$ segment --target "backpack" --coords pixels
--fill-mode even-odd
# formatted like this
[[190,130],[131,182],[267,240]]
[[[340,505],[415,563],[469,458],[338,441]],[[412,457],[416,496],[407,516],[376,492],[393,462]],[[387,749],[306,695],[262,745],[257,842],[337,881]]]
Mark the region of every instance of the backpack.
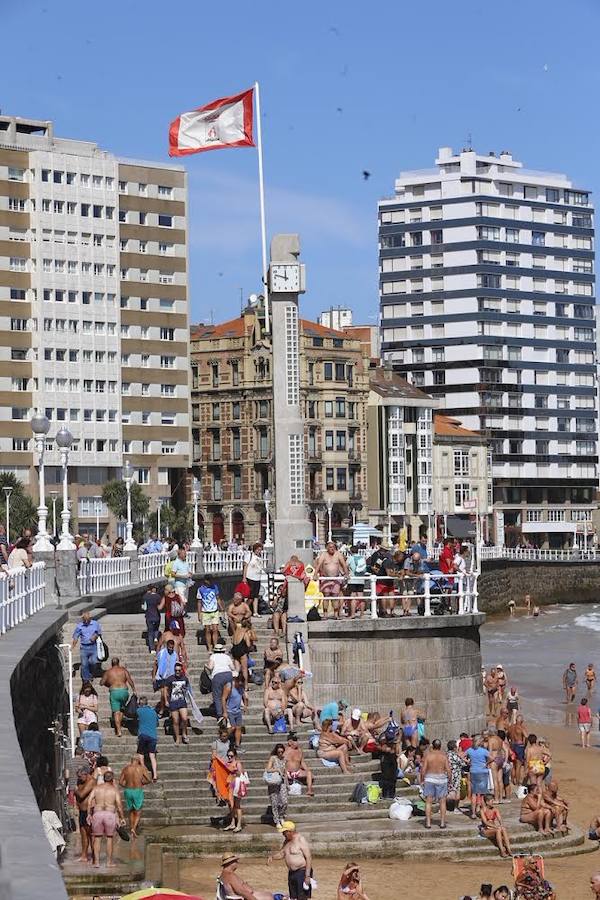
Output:
[[164,575],[168,580],[172,580],[174,575],[174,570],[173,561],[169,560],[165,565],[164,570]]
[[185,608],[181,602],[177,600],[171,600],[170,613],[170,618],[177,618],[183,616],[185,612]]
[[122,710],[123,715],[125,718],[132,719],[136,718],[138,705],[138,699],[136,694],[132,693],[123,707]]
[[212,693],[212,681],[206,669],[203,669],[201,673],[200,678],[199,685],[201,694],[205,695]]
[[352,558],[353,562],[354,574],[357,576],[361,576],[366,574],[367,570],[367,566],[366,559],[358,554],[354,554]]
[[380,735],[380,739],[383,738],[390,743],[394,743],[397,739],[400,731],[400,726],[394,719],[392,714],[390,720],[382,734]]
[[367,790],[363,782],[358,782],[355,786],[349,802],[354,802],[358,804],[364,804],[368,802],[367,795]]
[[382,795],[382,790],[379,784],[375,782],[369,782],[366,786],[366,791],[367,799],[368,803],[372,804],[377,803],[381,799]]
[[274,721],[273,728],[274,733],[278,734],[287,732],[287,725],[286,720],[284,716],[280,716]]
[[321,621],[321,617],[317,607],[313,605],[307,614],[307,621]]

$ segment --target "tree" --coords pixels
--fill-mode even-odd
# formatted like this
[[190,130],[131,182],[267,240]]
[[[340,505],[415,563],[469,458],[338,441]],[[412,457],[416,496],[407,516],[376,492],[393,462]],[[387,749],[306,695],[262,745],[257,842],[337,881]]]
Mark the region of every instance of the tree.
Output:
[[[106,483],[103,488],[102,499],[117,519],[127,521],[127,491],[125,483],[119,480],[113,480]],[[148,513],[150,502],[140,486],[136,481],[131,481],[131,513],[133,523],[140,523]]]
[[24,528],[30,528],[35,532],[37,528],[37,509],[31,497],[26,493],[24,484],[10,472],[0,472],[0,521],[6,525],[6,496],[3,490],[4,486],[13,488],[10,498],[10,538],[13,543]]
[[[186,505],[182,510],[177,510],[169,504],[163,504],[161,508],[161,528],[162,536],[166,535],[167,525],[170,535],[179,543],[189,539],[193,534],[193,505]],[[150,532],[157,534],[158,530],[158,517],[156,512],[153,512],[150,517]]]

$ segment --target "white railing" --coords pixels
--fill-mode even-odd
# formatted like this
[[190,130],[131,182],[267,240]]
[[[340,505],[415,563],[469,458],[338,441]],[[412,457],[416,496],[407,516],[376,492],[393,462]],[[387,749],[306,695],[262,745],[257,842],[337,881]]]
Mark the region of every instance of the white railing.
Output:
[[45,603],[45,564],[41,562],[36,562],[29,568],[16,568],[0,573],[0,634],[4,634],[44,607]]
[[[371,619],[378,619],[386,600],[393,601],[405,611],[427,617],[433,615],[465,615],[478,613],[478,575],[474,573],[456,575],[444,575],[440,573],[423,572],[417,575],[406,574],[401,578],[378,576],[368,574],[364,576],[364,585],[362,594],[354,595],[354,599],[369,605]],[[321,591],[327,582],[346,582],[346,577],[320,576],[318,580]],[[325,601],[351,601],[342,588],[342,594],[323,597]],[[393,585],[393,591],[378,593],[377,584],[388,589]]]
[[600,561],[600,551],[593,549],[586,550],[577,548],[559,549],[514,548],[495,546],[493,547],[481,547],[481,560],[503,559],[529,561],[562,562],[593,561]]
[[164,577],[164,572],[165,566],[169,559],[169,553],[165,552],[157,552],[140,555],[138,558],[138,565],[140,582],[146,582],[156,580]]
[[128,556],[119,557],[90,559],[81,559],[78,576],[79,589],[81,595],[106,591],[114,588],[126,586],[131,583],[131,575],[130,560]]
[[220,573],[241,572],[244,564],[245,551],[241,550],[210,550],[203,553],[203,560],[204,568],[207,573]]

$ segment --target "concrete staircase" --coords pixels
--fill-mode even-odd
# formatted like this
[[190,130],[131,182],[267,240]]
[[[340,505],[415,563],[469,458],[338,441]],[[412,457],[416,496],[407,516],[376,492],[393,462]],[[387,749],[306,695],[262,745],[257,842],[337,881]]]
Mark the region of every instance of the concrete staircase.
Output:
[[[141,829],[154,860],[161,852],[187,856],[217,855],[234,847],[240,852],[256,853],[281,845],[281,835],[260,821],[268,806],[267,790],[261,776],[272,748],[282,736],[270,736],[262,722],[262,688],[252,686],[243,742],[243,760],[250,777],[249,794],[244,803],[244,831],[236,835],[211,827],[211,817],[221,816],[224,811],[216,805],[206,778],[211,743],[216,735],[216,719],[206,717],[201,729],[195,725],[188,745],[176,746],[172,738],[159,731],[158,757],[159,783],[147,787]],[[498,850],[478,835],[476,824],[462,814],[450,814],[448,831],[424,830],[423,821],[416,817],[405,823],[392,822],[388,815],[389,801],[358,806],[349,800],[356,782],[376,779],[380,763],[370,757],[353,757],[354,772],[347,775],[324,766],[308,746],[309,725],[298,728],[307,761],[315,776],[315,797],[290,797],[288,814],[309,837],[314,853],[320,856],[394,856],[408,858],[444,858],[467,861],[498,857]],[[114,615],[102,619],[103,632],[110,649],[132,673],[138,693],[153,697],[151,677],[152,659],[141,636],[144,625],[143,615]],[[126,893],[143,878],[142,845],[124,845],[117,839],[117,855],[123,863],[111,872],[90,873],[89,867],[74,865],[71,850],[63,868],[69,889],[78,896],[100,889],[104,893]],[[518,801],[500,807],[516,852],[541,852],[546,856],[564,856],[596,849],[575,827],[568,836],[542,837],[529,828],[518,823]],[[104,738],[104,752],[117,775],[136,748],[136,737],[125,730],[120,740],[109,727],[108,691],[99,687],[99,722]],[[199,705],[204,711],[211,699],[200,696],[198,685],[201,669],[207,657],[206,648],[196,645],[196,617],[186,620],[188,652],[190,656],[189,676]],[[267,630],[266,618],[256,621],[257,651],[251,655],[262,665],[262,653],[272,633]],[[397,793],[415,795],[415,788],[401,787]],[[145,877],[155,877],[147,869]]]

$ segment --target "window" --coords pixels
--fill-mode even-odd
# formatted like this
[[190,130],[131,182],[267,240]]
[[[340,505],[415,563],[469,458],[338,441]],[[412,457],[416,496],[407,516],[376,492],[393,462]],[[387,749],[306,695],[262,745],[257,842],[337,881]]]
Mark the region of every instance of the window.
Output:
[[158,225],[162,227],[172,227],[173,217],[169,215],[159,214],[158,219]]
[[326,482],[326,490],[333,490],[334,486],[334,468],[326,468],[325,474],[326,476],[325,480]]
[[158,185],[158,196],[172,197],[172,188],[168,186],[162,185]]
[[511,243],[519,243],[520,237],[520,233],[519,229],[513,228],[506,228],[506,242]]
[[160,339],[165,340],[174,341],[174,328],[160,327]]
[[236,421],[240,419],[240,402],[235,400],[232,404],[232,419]]
[[81,216],[84,217],[89,217],[90,213],[90,204],[86,203],[82,203],[80,208],[81,210]]
[[437,386],[445,385],[445,370],[433,370],[433,384]]
[[431,236],[431,244],[443,244],[443,232],[440,228],[436,230],[431,230],[430,234]]
[[347,491],[347,472],[345,468],[336,468],[336,489],[339,491]]
[[478,226],[478,236],[480,240],[496,241],[500,241],[500,228],[495,226]]
[[[21,198],[9,197],[8,204],[9,211],[24,212],[26,207],[25,204],[25,200]],[[48,209],[43,211],[50,211],[49,201],[45,201],[48,203]]]
[[345,363],[339,363],[335,362],[335,381],[344,381],[346,378],[346,367]]
[[334,432],[329,430],[325,431],[325,451],[333,451],[334,447]]
[[336,398],[335,403],[335,412],[336,418],[346,418],[346,403],[345,398]]
[[463,483],[458,481],[454,486],[454,499],[456,508],[462,508],[465,501],[471,500],[470,485],[468,482]]
[[346,451],[346,431],[336,431],[336,438],[335,449],[338,451]]
[[27,259],[19,257],[10,257],[10,270],[12,271],[25,272],[26,270]]
[[[324,401],[324,414],[326,418],[333,417],[333,401]],[[308,417],[313,418],[313,415]],[[310,407],[310,401],[309,403],[309,409]]]

